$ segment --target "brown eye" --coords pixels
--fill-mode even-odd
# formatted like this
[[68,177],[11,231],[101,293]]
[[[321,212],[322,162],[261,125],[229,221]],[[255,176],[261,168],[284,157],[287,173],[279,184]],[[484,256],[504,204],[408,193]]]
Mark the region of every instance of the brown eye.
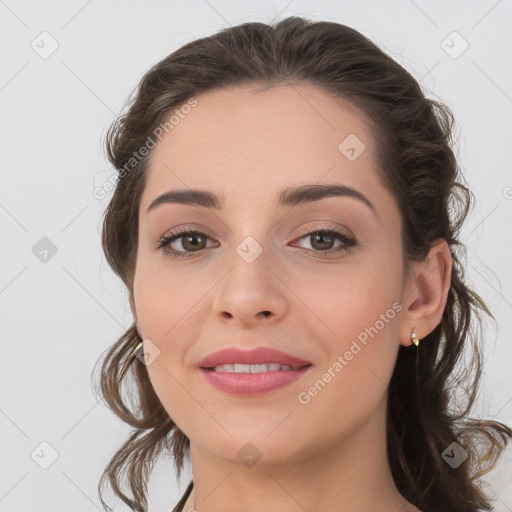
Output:
[[[162,250],[164,254],[173,257],[184,257],[192,255],[190,253],[198,252],[206,248],[206,242],[209,237],[204,233],[198,231],[188,230],[182,230],[165,236],[157,243],[157,248]],[[172,247],[173,242],[181,240],[181,243],[177,242],[176,247]]]
[[188,234],[178,238],[182,238],[182,247],[187,250],[195,251],[204,248],[206,243],[206,237],[204,237],[200,234]]
[[322,232],[316,232],[310,236],[311,245],[316,249],[321,250],[328,250],[332,248],[336,239],[332,233]]
[[[173,257],[184,257],[191,256],[196,252],[200,252],[206,248],[207,241],[210,237],[204,233],[197,231],[185,229],[168,234],[160,239],[156,247],[166,255]],[[309,252],[313,253],[319,257],[326,257],[334,253],[342,251],[348,251],[358,244],[356,240],[333,228],[325,228],[308,232],[299,238],[299,240],[308,239],[312,249],[304,248]],[[336,240],[342,242],[338,248],[333,248]],[[175,247],[171,246],[175,242]]]
[[[314,256],[325,257],[341,251],[349,251],[350,249],[358,244],[356,240],[333,228],[327,228],[323,229],[317,229],[306,233],[297,240],[305,239],[309,241],[312,249],[306,248],[309,252],[314,253]],[[338,248],[333,248],[336,240],[342,242]]]

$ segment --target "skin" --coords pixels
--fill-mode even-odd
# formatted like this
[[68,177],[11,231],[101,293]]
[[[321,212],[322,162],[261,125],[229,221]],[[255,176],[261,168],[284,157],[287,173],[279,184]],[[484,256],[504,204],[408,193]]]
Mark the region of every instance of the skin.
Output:
[[[147,367],[152,385],[167,412],[190,440],[194,489],[183,510],[188,510],[195,502],[198,512],[331,510],[357,512],[419,511],[398,493],[387,461],[385,427],[388,387],[400,344],[410,346],[413,328],[421,340],[439,324],[447,300],[452,262],[446,241],[437,240],[425,262],[414,263],[411,274],[402,274],[401,219],[397,202],[377,177],[374,144],[367,119],[347,105],[309,84],[255,90],[254,85],[224,89],[197,95],[198,104],[154,148],[139,212],[139,241],[131,307],[146,349],[150,340],[161,352]],[[215,389],[203,377],[196,365],[206,356],[229,345],[248,349],[262,345],[277,348],[314,363],[308,377],[258,397],[233,396]],[[274,200],[283,187],[320,183],[349,185],[363,193],[375,207],[377,216],[362,202],[350,197],[331,197],[292,207],[276,208]],[[298,403],[297,394],[306,391],[350,347],[353,340],[397,302],[403,307],[335,376],[308,404]],[[217,210],[182,204],[163,204],[146,214],[149,204],[164,191],[188,188],[212,191],[225,199],[225,209]],[[154,247],[160,238],[180,226],[202,231],[208,238],[196,253],[181,237],[171,247],[191,256],[173,259]],[[356,237],[358,244],[349,251],[334,252],[326,258],[307,232],[327,226]],[[247,263],[235,250],[248,235],[254,238],[264,251],[253,263]],[[351,133],[365,143],[365,150],[352,162],[337,147]],[[262,455],[251,468],[238,459],[237,452],[250,441]],[[344,244],[334,238],[333,250]]]

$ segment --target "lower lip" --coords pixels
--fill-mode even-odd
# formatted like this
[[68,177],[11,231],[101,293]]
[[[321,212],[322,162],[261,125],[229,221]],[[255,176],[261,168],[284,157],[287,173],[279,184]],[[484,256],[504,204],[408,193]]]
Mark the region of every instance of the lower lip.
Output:
[[281,388],[300,379],[311,370],[312,364],[297,370],[283,370],[270,372],[250,373],[220,372],[200,368],[207,381],[216,388],[227,393],[242,396],[255,396]]

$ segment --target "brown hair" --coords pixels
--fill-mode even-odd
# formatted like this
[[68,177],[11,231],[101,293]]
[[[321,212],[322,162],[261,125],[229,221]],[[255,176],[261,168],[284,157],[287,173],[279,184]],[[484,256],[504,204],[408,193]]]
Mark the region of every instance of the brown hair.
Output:
[[[416,80],[402,67],[359,32],[341,24],[290,17],[275,24],[246,23],[188,43],[159,62],[144,75],[127,111],[112,124],[107,134],[106,147],[109,160],[119,172],[118,182],[104,216],[102,243],[107,261],[132,294],[138,237],[138,211],[150,157],[133,158],[163,123],[195,94],[225,87],[249,84],[267,86],[307,83],[346,101],[372,120],[377,148],[377,170],[398,203],[403,221],[402,238],[404,261],[423,260],[436,238],[448,241],[453,259],[451,283],[443,316],[438,326],[415,347],[401,346],[389,388],[387,434],[389,462],[397,488],[402,496],[425,512],[491,510],[490,500],[484,493],[479,478],[492,469],[512,434],[510,427],[495,421],[470,418],[468,414],[476,397],[481,371],[481,312],[495,319],[481,298],[464,283],[464,268],[459,260],[462,243],[456,238],[474,199],[468,188],[459,182],[461,174],[452,149],[453,113],[444,105],[425,96]],[[109,509],[101,497],[101,485],[108,479],[116,495],[136,511],[146,511],[147,481],[157,458],[165,449],[172,454],[179,478],[189,450],[189,440],[166,413],[150,382],[145,365],[129,356],[141,340],[133,324],[104,355],[99,383],[104,400],[117,416],[134,428],[134,432],[110,460],[97,487],[103,507]],[[454,441],[464,448],[469,458],[455,470],[443,460],[442,454]],[[128,363],[128,372],[137,401],[132,410],[123,400],[121,370]],[[465,383],[464,408],[456,413],[454,392],[461,384]],[[132,498],[119,489],[123,473],[127,472]],[[462,364],[463,348],[469,351],[471,364]],[[463,373],[455,373],[457,362]]]

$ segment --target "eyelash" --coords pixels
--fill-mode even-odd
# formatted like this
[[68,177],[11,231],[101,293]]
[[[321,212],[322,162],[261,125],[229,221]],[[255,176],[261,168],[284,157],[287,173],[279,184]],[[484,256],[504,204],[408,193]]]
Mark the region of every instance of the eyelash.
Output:
[[[329,249],[322,251],[311,249],[304,249],[309,253],[313,252],[317,257],[324,258],[329,257],[328,255],[337,252],[344,251],[348,252],[358,244],[357,239],[349,237],[340,231],[333,228],[319,227],[302,234],[297,240],[319,233],[337,235],[334,237],[345,245],[336,249]],[[185,228],[181,228],[162,237],[157,243],[156,248],[162,251],[163,254],[171,258],[189,257],[201,250],[192,252],[180,251],[166,249],[166,246],[178,239],[186,235],[204,235],[210,238],[204,233],[196,230],[192,230]],[[322,255],[327,254],[327,257]]]

